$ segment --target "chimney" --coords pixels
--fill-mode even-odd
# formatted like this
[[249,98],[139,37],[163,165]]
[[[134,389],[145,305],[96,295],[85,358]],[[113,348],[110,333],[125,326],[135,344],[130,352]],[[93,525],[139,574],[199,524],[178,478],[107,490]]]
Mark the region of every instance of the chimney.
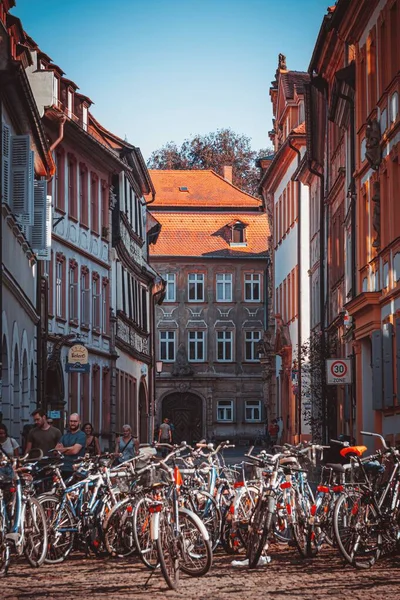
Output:
[[232,183],[233,170],[233,166],[224,165],[223,168],[223,175],[224,179],[230,183]]

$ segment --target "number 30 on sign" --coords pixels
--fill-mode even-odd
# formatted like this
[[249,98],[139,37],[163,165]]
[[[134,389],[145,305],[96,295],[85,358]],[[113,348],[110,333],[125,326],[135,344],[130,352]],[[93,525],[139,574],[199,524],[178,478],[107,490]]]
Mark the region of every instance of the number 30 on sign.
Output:
[[333,385],[346,384],[352,384],[351,369],[351,359],[329,359],[326,361],[327,373],[327,384]]

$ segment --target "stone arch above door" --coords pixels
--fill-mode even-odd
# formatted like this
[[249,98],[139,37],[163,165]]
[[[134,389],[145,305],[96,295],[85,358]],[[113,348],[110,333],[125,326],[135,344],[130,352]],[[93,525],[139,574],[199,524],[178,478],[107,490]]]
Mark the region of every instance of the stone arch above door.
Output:
[[165,397],[162,402],[162,420],[168,418],[173,425],[173,442],[178,443],[185,441],[189,444],[198,442],[203,437],[203,400],[198,395],[191,392],[173,392]]

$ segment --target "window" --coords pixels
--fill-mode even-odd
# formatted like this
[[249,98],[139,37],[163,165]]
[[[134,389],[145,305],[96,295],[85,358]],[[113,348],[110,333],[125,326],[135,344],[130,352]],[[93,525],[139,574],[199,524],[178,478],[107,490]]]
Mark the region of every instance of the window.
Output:
[[101,224],[102,228],[101,231],[103,238],[108,239],[109,233],[109,196],[107,183],[104,179],[101,182]]
[[93,273],[92,286],[92,324],[94,329],[100,330],[101,320],[101,296],[100,281],[98,273]]
[[188,360],[195,362],[203,362],[205,359],[205,331],[190,331],[188,335],[188,341],[189,353]]
[[85,131],[87,131],[88,119],[88,110],[87,106],[84,105],[82,111],[82,126]]
[[225,362],[232,361],[233,349],[233,331],[217,331],[217,360],[220,362]]
[[69,119],[70,118],[72,117],[73,109],[73,92],[70,90],[68,90],[68,101],[67,99],[68,104],[67,109]]
[[240,222],[236,222],[232,227],[232,232],[231,243],[234,244],[244,244],[246,240],[245,239],[245,225]]
[[261,299],[261,274],[256,274],[251,273],[249,274],[245,274],[244,282],[245,288],[245,292],[244,297],[245,301],[254,302],[259,302]]
[[54,178],[53,185],[53,202],[56,208],[65,211],[65,156],[64,151],[60,150],[55,153],[56,171]]
[[77,210],[77,184],[76,186],[77,178],[77,166],[75,158],[71,154],[68,157],[68,192],[69,212],[70,216],[77,220],[78,215]]
[[218,302],[232,302],[232,274],[220,273],[216,275],[216,294]]
[[80,210],[80,219],[82,224],[88,226],[88,193],[87,174],[87,170],[85,165],[81,164],[79,167],[79,188]]
[[257,345],[261,338],[261,333],[258,331],[246,331],[245,336],[245,361],[258,361],[259,359],[257,349]]
[[90,297],[89,276],[89,272],[87,267],[83,267],[81,274],[81,325],[88,327],[90,326]]
[[220,400],[217,404],[217,421],[229,422],[233,422],[233,400]]
[[258,401],[248,400],[245,403],[245,420],[248,422],[257,422],[261,421],[261,401],[257,400]]
[[101,299],[102,305],[102,309],[101,313],[102,317],[102,330],[103,334],[109,334],[109,312],[110,312],[109,308],[110,304],[109,293],[109,282],[108,278],[103,278],[102,283],[102,294]]
[[99,216],[99,191],[98,178],[96,174],[92,173],[91,176],[90,194],[91,202],[91,230],[98,233],[99,231],[99,222],[98,224]]
[[54,105],[58,105],[59,93],[58,95],[59,84],[59,80],[58,78],[54,76],[53,79],[53,103]]
[[163,277],[165,277],[166,285],[166,291],[165,302],[175,302],[176,300],[176,275],[174,274],[168,273]]
[[78,321],[78,271],[77,264],[75,260],[71,260],[69,268],[69,320]]
[[190,273],[188,276],[188,298],[189,302],[200,302],[204,301],[204,274]]
[[58,260],[57,259],[56,266],[56,317],[63,317],[63,281],[64,263]]
[[167,362],[171,362],[175,360],[175,331],[160,331],[160,360]]

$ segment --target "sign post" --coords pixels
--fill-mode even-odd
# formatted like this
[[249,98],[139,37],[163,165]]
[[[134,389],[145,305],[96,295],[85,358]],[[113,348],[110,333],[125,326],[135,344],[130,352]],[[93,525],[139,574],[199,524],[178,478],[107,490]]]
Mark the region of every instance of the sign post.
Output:
[[351,359],[326,359],[327,379],[327,384],[331,385],[352,384]]

